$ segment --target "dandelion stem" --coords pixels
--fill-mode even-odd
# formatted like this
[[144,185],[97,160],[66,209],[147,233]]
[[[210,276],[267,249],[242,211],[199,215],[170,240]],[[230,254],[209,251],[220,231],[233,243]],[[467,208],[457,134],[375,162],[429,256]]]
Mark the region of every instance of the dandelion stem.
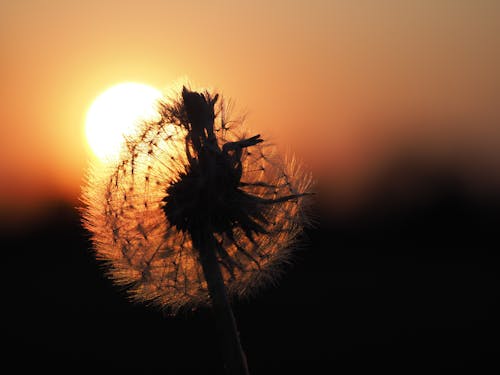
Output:
[[213,310],[215,317],[217,329],[221,340],[221,347],[227,372],[230,375],[249,375],[246,357],[242,348],[236,323],[225,287],[219,263],[216,256],[216,248],[217,244],[214,235],[209,230],[200,230],[199,233],[192,233],[193,245],[198,249],[200,256],[200,260],[205,278],[207,282]]

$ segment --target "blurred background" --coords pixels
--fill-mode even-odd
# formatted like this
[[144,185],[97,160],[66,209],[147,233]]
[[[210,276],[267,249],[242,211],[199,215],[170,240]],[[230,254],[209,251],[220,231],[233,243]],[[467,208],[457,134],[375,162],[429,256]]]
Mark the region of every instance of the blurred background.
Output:
[[307,230],[295,261],[278,285],[247,301],[235,301],[235,312],[252,374],[329,371],[349,374],[374,369],[392,373],[441,373],[448,370],[468,372],[497,367],[500,301],[499,247],[500,199],[500,3],[494,0],[382,1],[210,1],[4,1],[0,1],[0,233],[7,318],[3,338],[10,348],[8,356],[18,367],[34,363],[41,368],[113,368],[162,369],[175,373],[221,373],[221,360],[214,344],[211,314],[204,309],[172,318],[148,307],[132,304],[105,278],[101,266],[94,260],[88,234],[81,227],[78,209],[81,183],[92,155],[84,131],[86,113],[96,97],[112,85],[133,81],[164,89],[180,79],[189,79],[194,86],[213,87],[234,101],[237,113],[246,112],[246,125],[285,150],[292,150],[315,175],[317,193],[314,213],[317,224]]

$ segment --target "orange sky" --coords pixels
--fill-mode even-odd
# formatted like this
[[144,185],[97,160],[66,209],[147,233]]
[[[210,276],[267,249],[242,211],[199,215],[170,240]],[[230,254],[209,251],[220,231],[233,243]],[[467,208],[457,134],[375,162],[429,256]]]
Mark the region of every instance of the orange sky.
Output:
[[196,85],[215,87],[236,101],[237,108],[248,112],[247,125],[296,152],[313,170],[323,187],[340,182],[348,185],[370,170],[392,150],[412,142],[424,152],[449,154],[458,158],[464,150],[497,171],[500,160],[500,70],[500,3],[494,0],[374,1],[184,1],[145,0],[137,1],[105,1],[26,0],[22,1],[0,1],[0,98],[0,207],[12,207],[56,197],[76,198],[89,154],[83,134],[85,113],[95,97],[105,89],[120,82],[133,81],[149,84],[161,89],[180,78],[187,77]]

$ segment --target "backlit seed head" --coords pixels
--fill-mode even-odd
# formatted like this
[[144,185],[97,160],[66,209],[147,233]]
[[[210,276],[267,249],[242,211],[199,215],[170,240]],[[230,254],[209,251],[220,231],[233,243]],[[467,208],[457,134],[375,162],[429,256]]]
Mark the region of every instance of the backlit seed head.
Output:
[[91,168],[83,190],[83,223],[91,233],[97,258],[105,262],[110,276],[118,285],[126,286],[134,300],[149,302],[174,312],[183,307],[192,307],[209,302],[207,286],[199,259],[198,246],[192,246],[197,233],[210,231],[217,240],[216,252],[227,290],[230,295],[245,295],[274,280],[284,262],[288,261],[293,244],[307,221],[307,208],[311,186],[311,175],[303,171],[294,158],[283,158],[278,155],[274,146],[266,143],[258,136],[248,136],[239,121],[227,121],[227,106],[219,96],[206,92],[195,92],[185,88],[174,98],[164,99],[158,103],[158,115],[156,119],[142,123],[137,133],[126,140],[118,162],[102,168]]

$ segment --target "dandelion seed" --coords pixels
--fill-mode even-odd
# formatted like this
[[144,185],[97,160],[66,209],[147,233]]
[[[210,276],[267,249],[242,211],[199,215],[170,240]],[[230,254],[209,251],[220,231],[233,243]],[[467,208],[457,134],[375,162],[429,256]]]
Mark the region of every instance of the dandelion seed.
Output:
[[[97,257],[107,264],[110,276],[117,284],[127,286],[133,300],[147,302],[172,312],[211,303],[224,326],[227,322],[235,327],[227,296],[246,296],[276,278],[282,265],[288,260],[292,248],[307,219],[305,209],[311,184],[311,176],[302,170],[293,158],[283,159],[259,135],[247,136],[241,126],[227,120],[227,109],[218,95],[207,92],[195,92],[184,88],[177,98],[161,100],[158,105],[159,119],[144,122],[136,135],[127,139],[119,161],[103,170],[92,169],[83,190],[84,225],[91,233]],[[238,356],[239,338],[226,338],[227,366],[233,373],[247,373],[245,363],[235,363],[230,357]],[[230,336],[222,327],[222,335]]]

